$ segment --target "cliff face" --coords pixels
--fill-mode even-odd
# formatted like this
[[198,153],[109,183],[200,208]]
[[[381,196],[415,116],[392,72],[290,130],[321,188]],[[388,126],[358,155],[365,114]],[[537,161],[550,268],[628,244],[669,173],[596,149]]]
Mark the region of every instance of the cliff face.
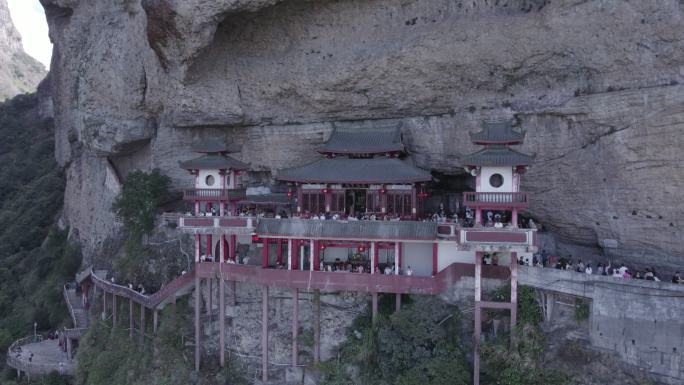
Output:
[[46,72],[42,65],[24,52],[21,42],[21,37],[15,28],[10,16],[6,0],[0,0],[0,102],[15,95],[22,93],[35,91],[39,82],[45,77]]
[[468,132],[477,129],[486,117],[512,117],[528,132],[522,151],[537,153],[537,162],[523,180],[525,190],[533,192],[531,213],[560,235],[560,240],[593,247],[608,239],[616,239],[622,261],[672,265],[682,261],[684,203],[679,198],[684,187],[682,152],[684,138],[684,2],[675,0],[606,1],[491,0],[345,0],[341,1],[275,0],[127,0],[116,2],[91,2],[80,0],[43,0],[55,46],[51,76],[57,128],[57,160],[69,170],[64,214],[91,251],[115,229],[108,210],[121,178],[131,169],[158,167],[171,176],[178,187],[190,181],[176,163],[190,156],[189,146],[202,139],[219,137],[242,145],[241,160],[251,163],[260,178],[315,156],[312,149],[326,138],[334,125],[352,121],[369,127],[399,123],[416,164],[445,176],[463,177],[460,157],[476,149],[468,141]]

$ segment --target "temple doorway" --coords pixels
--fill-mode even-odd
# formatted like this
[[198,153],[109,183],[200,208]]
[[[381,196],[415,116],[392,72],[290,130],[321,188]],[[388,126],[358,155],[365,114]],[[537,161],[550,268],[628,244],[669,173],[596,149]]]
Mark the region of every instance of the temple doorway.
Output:
[[366,213],[366,189],[346,189],[346,195],[347,209],[349,209],[349,215],[357,215],[360,213]]

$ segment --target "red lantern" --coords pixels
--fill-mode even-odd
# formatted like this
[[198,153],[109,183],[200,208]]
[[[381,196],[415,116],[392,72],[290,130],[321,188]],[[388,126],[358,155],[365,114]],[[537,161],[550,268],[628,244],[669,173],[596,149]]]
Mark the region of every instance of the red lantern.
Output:
[[325,189],[322,189],[322,193],[324,194],[328,194],[330,191],[331,190],[327,188],[323,188]]
[[293,195],[292,191],[290,190],[288,190],[287,195],[288,199],[291,199]]
[[387,189],[383,188],[379,190],[380,195],[384,195],[386,194],[386,190]]
[[357,249],[359,252],[363,252],[365,251],[365,247],[362,245],[357,248]]
[[326,246],[325,244],[321,244],[320,247],[321,250],[323,250],[327,247]]
[[258,235],[254,234],[252,236],[252,242],[256,242],[260,241],[260,239]]

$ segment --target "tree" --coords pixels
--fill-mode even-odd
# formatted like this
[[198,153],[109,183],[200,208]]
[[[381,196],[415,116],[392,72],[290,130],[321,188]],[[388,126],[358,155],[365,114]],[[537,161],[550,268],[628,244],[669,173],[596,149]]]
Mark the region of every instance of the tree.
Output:
[[144,235],[148,235],[152,232],[158,206],[165,201],[168,196],[168,190],[170,183],[170,179],[166,176],[160,173],[159,169],[155,169],[149,173],[141,171],[136,171],[128,175],[123,185],[121,192],[112,205],[112,209],[115,214],[121,217],[125,228],[133,240],[140,241]]

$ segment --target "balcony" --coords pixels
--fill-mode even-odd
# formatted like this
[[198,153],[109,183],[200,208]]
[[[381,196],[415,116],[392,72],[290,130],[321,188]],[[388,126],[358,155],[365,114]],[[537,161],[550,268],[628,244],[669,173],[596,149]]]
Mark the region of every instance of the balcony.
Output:
[[219,216],[191,216],[180,216],[178,219],[178,226],[183,231],[195,234],[209,234],[218,233],[219,231],[240,234],[251,234],[256,226],[257,219],[253,217]]
[[509,209],[517,208],[518,209],[527,207],[529,202],[528,195],[529,194],[520,192],[512,193],[484,192],[464,192],[464,202],[465,206],[473,208]]
[[193,201],[231,201],[243,199],[246,197],[246,189],[196,189],[187,189],[183,191],[183,199]]
[[437,238],[445,240],[453,240],[462,245],[471,245],[475,246],[483,244],[492,245],[500,244],[530,248],[530,250],[536,250],[537,244],[537,230],[531,229],[524,229],[513,227],[500,228],[488,227],[461,227],[457,224],[449,223],[440,223],[437,228]]

